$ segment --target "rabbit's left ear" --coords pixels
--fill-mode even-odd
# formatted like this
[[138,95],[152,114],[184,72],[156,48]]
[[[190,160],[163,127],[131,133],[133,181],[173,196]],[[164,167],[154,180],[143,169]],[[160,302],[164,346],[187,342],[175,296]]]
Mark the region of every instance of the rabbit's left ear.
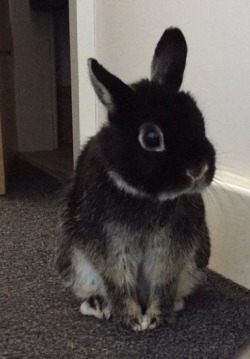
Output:
[[94,59],[89,59],[88,61],[89,73],[90,79],[97,95],[100,100],[107,108],[109,112],[113,112],[117,107],[120,107],[127,103],[129,99],[132,95],[132,89],[118,78],[114,75],[109,72]]
[[181,85],[186,62],[187,50],[187,46],[184,35],[182,33],[178,28],[170,28],[165,30],[156,47],[152,62],[151,69],[151,74],[152,80],[156,81],[166,86],[169,90],[173,92],[177,92]]

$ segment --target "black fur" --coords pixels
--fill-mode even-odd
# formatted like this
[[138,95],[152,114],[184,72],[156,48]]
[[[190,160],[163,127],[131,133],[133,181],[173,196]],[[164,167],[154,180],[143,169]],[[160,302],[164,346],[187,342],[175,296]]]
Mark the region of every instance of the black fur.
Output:
[[[166,31],[157,46],[152,64],[152,80],[143,80],[129,86],[107,71],[93,59],[89,63],[91,81],[100,99],[107,107],[109,120],[97,134],[86,144],[79,157],[73,182],[66,197],[66,206],[63,216],[63,228],[57,262],[59,271],[78,296],[93,305],[93,298],[98,298],[99,303],[106,303],[113,318],[125,325],[137,330],[153,327],[172,320],[175,305],[193,290],[200,281],[208,263],[210,252],[210,241],[205,219],[205,210],[200,191],[211,183],[215,170],[215,150],[206,137],[203,116],[191,94],[178,92],[185,66],[187,50],[185,39],[179,29],[171,29]],[[158,127],[163,134],[165,150],[158,152],[148,151],[143,148],[139,140],[141,126],[146,123],[152,123]],[[90,283],[78,269],[88,267],[94,268],[96,273]],[[97,283],[96,274],[103,284],[94,290],[92,285]],[[202,178],[196,181],[204,165],[206,169]]]

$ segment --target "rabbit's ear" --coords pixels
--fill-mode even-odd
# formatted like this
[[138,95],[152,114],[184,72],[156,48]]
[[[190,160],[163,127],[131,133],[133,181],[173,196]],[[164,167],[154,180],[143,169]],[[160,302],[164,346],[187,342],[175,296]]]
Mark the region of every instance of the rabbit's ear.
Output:
[[181,85],[186,62],[187,50],[187,46],[184,35],[182,33],[178,28],[170,28],[165,30],[156,47],[152,62],[151,69],[151,74],[152,80],[156,81],[162,84],[167,86],[168,89],[174,92],[178,91]]
[[110,112],[112,112],[118,107],[124,105],[128,101],[132,94],[132,89],[115,76],[109,72],[94,59],[89,58],[88,62],[89,72],[90,79],[97,95],[101,102],[107,107]]

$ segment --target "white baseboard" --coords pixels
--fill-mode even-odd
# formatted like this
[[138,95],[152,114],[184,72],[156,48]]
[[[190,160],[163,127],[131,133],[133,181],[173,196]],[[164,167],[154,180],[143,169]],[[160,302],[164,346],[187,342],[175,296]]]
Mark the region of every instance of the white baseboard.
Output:
[[240,177],[231,173],[221,172],[219,176],[220,180],[212,185],[210,189],[205,192],[204,197],[206,205],[208,226],[209,226],[212,243],[212,254],[210,262],[210,267],[214,270],[228,278],[250,289],[250,183],[249,179]]

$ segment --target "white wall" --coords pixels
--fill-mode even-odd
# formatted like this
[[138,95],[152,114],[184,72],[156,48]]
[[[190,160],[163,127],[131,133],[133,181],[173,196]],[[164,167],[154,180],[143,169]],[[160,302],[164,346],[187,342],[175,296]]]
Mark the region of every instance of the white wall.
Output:
[[219,184],[214,184],[204,195],[206,206],[208,223],[212,240],[212,254],[210,262],[210,267],[227,277],[240,284],[250,289],[250,242],[249,238],[250,228],[249,220],[250,216],[250,191],[242,188],[237,188],[224,182]]
[[72,100],[73,143],[74,161],[76,161],[80,149],[87,139],[95,133],[97,128],[96,119],[96,99],[91,85],[89,79],[87,64],[87,58],[95,56],[95,6],[95,0],[69,0],[69,7],[70,33],[71,72]]
[[[124,1],[106,0],[96,2],[96,51],[98,59],[110,70],[127,82],[149,75],[150,64],[154,48],[165,28],[172,26],[180,27],[186,36],[189,50],[183,89],[190,90],[197,98],[207,120],[208,135],[216,146],[218,155],[218,168],[217,177],[221,183],[215,186],[206,198],[209,225],[212,238],[212,250],[211,267],[233,280],[250,288],[250,227],[249,223],[250,213],[250,64],[250,0],[188,0],[169,1],[163,0],[128,0]],[[103,121],[105,117],[103,109],[99,105],[99,122]]]
[[165,28],[172,26],[180,27],[186,36],[189,49],[186,72],[183,85],[184,89],[191,90],[197,97],[207,119],[208,132],[218,149],[218,157],[224,168],[241,176],[250,177],[250,108],[249,104],[250,94],[250,0],[244,0],[174,0],[129,0],[123,1],[105,0],[96,2],[97,57],[107,67],[126,81],[133,81],[149,74],[149,66],[155,45]]
[[18,143],[18,149],[20,152],[41,150],[52,150],[56,145],[56,110],[54,61],[53,34],[52,18],[50,13],[34,12],[29,7],[29,0],[9,0],[10,8],[10,18],[13,38],[14,56],[14,70],[15,92]]

